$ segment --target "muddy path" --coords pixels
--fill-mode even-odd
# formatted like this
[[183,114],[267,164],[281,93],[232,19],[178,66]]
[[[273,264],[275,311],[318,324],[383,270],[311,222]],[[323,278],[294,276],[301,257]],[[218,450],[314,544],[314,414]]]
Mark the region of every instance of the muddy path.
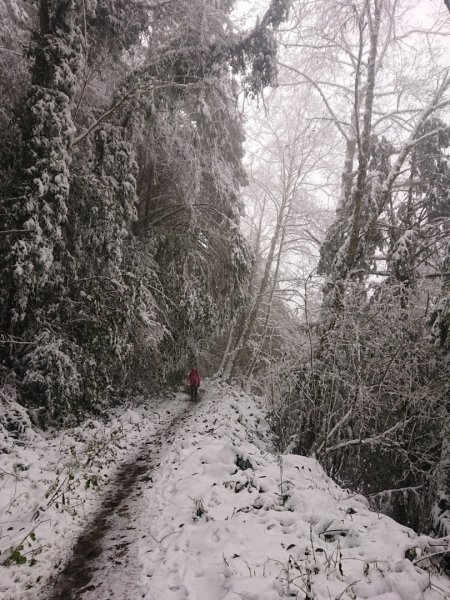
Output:
[[144,490],[152,487],[152,473],[158,468],[161,458],[174,439],[177,432],[195,409],[195,404],[188,403],[183,411],[162,422],[152,439],[145,441],[134,458],[121,466],[111,484],[100,509],[89,521],[76,542],[68,562],[56,578],[53,588],[49,590],[46,596],[49,600],[136,600],[141,597],[139,582],[141,576],[137,551],[137,541],[152,534],[137,526]]

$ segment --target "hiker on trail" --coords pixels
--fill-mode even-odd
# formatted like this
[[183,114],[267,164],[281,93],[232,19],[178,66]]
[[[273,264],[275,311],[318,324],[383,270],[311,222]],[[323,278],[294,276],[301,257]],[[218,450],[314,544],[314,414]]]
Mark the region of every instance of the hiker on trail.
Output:
[[198,386],[199,388],[201,382],[199,373],[197,369],[193,368],[187,376],[187,378],[189,382],[190,388],[190,392],[191,400],[197,400],[198,392]]

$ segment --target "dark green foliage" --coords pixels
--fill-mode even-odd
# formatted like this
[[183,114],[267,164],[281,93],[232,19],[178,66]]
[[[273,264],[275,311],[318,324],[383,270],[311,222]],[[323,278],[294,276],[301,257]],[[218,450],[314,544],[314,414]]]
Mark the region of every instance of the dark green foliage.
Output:
[[24,547],[19,547],[18,549],[17,547],[4,563],[4,566],[9,566],[12,564],[21,565],[26,563],[27,562],[27,558],[21,552],[22,548]]
[[[1,229],[0,354],[3,365],[15,373],[20,397],[41,423],[60,422],[118,400],[131,385],[146,384],[153,390],[184,368],[187,360],[221,331],[244,296],[250,255],[239,229],[241,207],[239,189],[246,177],[241,164],[243,135],[231,71],[241,74],[253,95],[276,78],[273,31],[285,14],[284,3],[274,2],[261,23],[243,35],[231,30],[227,16],[234,2],[209,3],[178,0],[152,8],[141,2],[116,0],[93,2],[38,0],[36,14],[30,9],[33,37],[17,23],[27,48],[26,57],[14,57],[12,75],[20,74],[23,92],[0,80],[1,89],[10,90],[0,101],[0,124],[7,133],[0,154]],[[12,33],[4,43],[12,44],[18,31]]]
[[249,459],[238,455],[236,458],[235,463],[237,467],[241,470],[245,470],[253,468],[253,466]]

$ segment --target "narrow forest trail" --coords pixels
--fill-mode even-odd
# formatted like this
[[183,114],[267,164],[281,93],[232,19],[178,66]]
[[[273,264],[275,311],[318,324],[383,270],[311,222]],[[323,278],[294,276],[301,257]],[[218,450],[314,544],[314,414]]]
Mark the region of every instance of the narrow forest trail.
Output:
[[[117,467],[94,517],[89,519],[70,553],[64,553],[66,567],[38,594],[29,584],[24,593],[7,596],[8,600],[231,600],[273,600],[296,597],[387,600],[450,600],[450,579],[438,570],[433,557],[448,548],[448,540],[420,535],[380,513],[371,511],[367,499],[334,483],[314,458],[279,452],[273,446],[273,433],[265,417],[267,406],[264,398],[248,395],[241,388],[210,381],[200,402],[193,404],[182,393],[167,401],[159,399],[157,406],[148,404],[140,415],[142,426],[126,439],[139,441]],[[157,412],[158,424],[151,416]]]
[[76,542],[66,565],[56,578],[53,589],[49,589],[45,598],[49,600],[136,600],[140,597],[139,588],[140,573],[137,552],[138,541],[150,534],[139,526],[144,491],[152,486],[152,474],[159,466],[162,457],[173,441],[177,433],[198,405],[188,402],[185,408],[176,410],[175,414],[169,410],[161,418],[160,425],[151,440],[146,440],[133,458],[122,465],[110,485],[100,509],[91,518]]

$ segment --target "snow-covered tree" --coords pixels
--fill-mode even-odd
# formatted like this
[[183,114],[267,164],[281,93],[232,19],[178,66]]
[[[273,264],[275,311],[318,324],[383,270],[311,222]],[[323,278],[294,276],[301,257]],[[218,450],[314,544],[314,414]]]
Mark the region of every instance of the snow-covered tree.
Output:
[[[294,5],[297,19],[283,37],[283,68],[291,74],[291,84],[308,88],[316,101],[310,115],[333,124],[337,137],[331,138],[341,154],[341,183],[335,218],[322,245],[319,271],[324,278],[322,314],[310,342],[312,350],[280,375],[282,393],[274,414],[277,429],[284,432],[286,444],[303,452],[316,454],[331,471],[364,492],[372,495],[375,504],[385,491],[395,513],[406,521],[412,513],[400,515],[402,497],[417,498],[415,488],[420,485],[427,489],[434,484],[434,468],[441,468],[447,419],[446,359],[431,342],[428,321],[433,303],[439,297],[441,270],[448,227],[448,173],[446,108],[449,104],[450,79],[443,60],[441,36],[449,31],[448,15],[440,13],[429,28],[414,24],[416,3],[379,0],[372,2],[305,2]],[[426,503],[423,514],[429,515],[434,501],[433,493],[421,496]],[[282,407],[283,393],[289,399],[287,412]],[[287,424],[292,421],[299,423],[298,429]],[[426,527],[426,518],[415,526]],[[364,475],[358,480],[355,469]]]
[[143,356],[153,375],[181,366],[190,350],[219,330],[243,293],[249,255],[239,229],[240,206],[239,185],[245,180],[242,165],[242,126],[236,103],[233,77],[238,75],[248,95],[256,95],[276,78],[274,30],[286,16],[286,2],[273,1],[260,21],[248,31],[239,32],[229,20],[233,2],[176,1],[167,3],[112,0],[97,2],[39,0],[37,16],[30,12],[34,33],[32,38],[23,37],[27,57],[20,64],[23,73],[29,67],[24,106],[20,107],[21,94],[11,95],[17,111],[0,117],[18,133],[18,150],[10,137],[1,153],[1,183],[8,195],[0,219],[7,242],[0,246],[3,267],[1,295],[2,360],[17,373],[23,400],[39,409],[43,420],[103,403],[123,387]]

